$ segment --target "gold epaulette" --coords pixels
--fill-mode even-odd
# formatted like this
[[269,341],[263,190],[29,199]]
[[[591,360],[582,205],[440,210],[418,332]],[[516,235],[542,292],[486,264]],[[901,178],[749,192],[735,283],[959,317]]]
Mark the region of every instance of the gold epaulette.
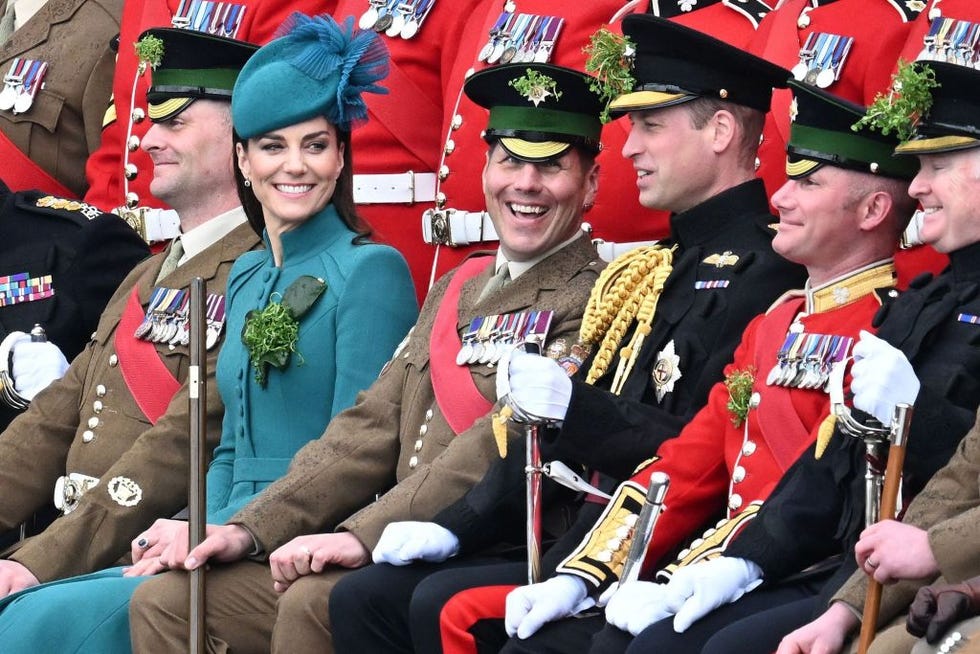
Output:
[[657,579],[667,581],[678,568],[714,558],[723,554],[732,539],[750,520],[754,519],[762,505],[761,500],[751,503],[735,517],[722,519],[712,528],[706,530],[702,536],[691,542],[690,546],[680,552],[674,562],[657,572]]
[[114,96],[111,96],[109,104],[104,114],[102,122],[102,129],[104,129],[117,120],[117,109],[114,100]]

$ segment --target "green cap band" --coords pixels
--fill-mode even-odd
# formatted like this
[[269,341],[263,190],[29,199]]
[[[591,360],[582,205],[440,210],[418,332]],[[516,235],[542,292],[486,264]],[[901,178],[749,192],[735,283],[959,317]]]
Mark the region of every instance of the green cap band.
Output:
[[562,134],[598,140],[601,132],[601,124],[597,117],[578,113],[574,113],[531,106],[527,107],[498,105],[491,109],[488,125],[488,129],[501,130],[510,130],[524,132],[542,132],[551,135]]

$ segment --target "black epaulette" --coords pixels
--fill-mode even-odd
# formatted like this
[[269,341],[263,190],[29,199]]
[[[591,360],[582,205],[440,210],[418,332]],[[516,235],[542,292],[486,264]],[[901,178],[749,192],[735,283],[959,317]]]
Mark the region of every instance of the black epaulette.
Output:
[[768,13],[772,11],[777,0],[771,0],[771,2],[764,2],[761,0],[723,0],[724,5],[746,17],[752,24],[754,29],[758,29],[760,23]]
[[924,8],[926,3],[912,2],[905,0],[888,0],[889,3],[902,17],[903,22],[908,23],[914,21]]
[[902,293],[894,288],[880,288],[873,291],[881,306],[872,319],[871,326],[876,329],[882,324],[889,312],[892,304]]
[[68,199],[44,194],[38,191],[24,191],[15,193],[15,205],[19,210],[33,214],[40,214],[68,219],[82,225],[101,216],[106,213],[93,205],[81,201]]
[[675,0],[651,0],[648,12],[658,17],[666,19],[671,19],[681,16],[717,3],[721,0],[695,0],[687,2],[679,2]]

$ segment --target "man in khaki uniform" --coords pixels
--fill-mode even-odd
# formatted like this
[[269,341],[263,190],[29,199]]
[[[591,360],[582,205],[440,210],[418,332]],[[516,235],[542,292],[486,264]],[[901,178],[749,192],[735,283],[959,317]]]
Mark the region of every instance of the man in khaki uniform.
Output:
[[0,0],[0,116],[0,158],[4,163],[1,175],[12,191],[36,189],[63,197],[81,197],[87,189],[85,173],[86,158],[99,146],[104,116],[110,99],[115,58],[110,42],[119,31],[123,0]]
[[[589,88],[589,77],[571,70],[539,63],[496,67],[474,75],[465,88],[471,98],[491,110],[486,138],[490,146],[483,175],[486,204],[502,243],[496,257],[473,257],[438,282],[428,295],[417,324],[380,377],[355,406],[335,417],[322,437],[303,448],[293,459],[289,472],[223,526],[210,526],[208,538],[183,561],[169,561],[172,567],[196,568],[207,560],[236,563],[212,568],[208,573],[207,618],[209,645],[214,651],[269,652],[323,652],[332,650],[327,603],[332,586],[346,573],[370,562],[370,553],[387,523],[394,520],[428,520],[472,486],[499,454],[491,426],[495,397],[495,353],[502,339],[491,334],[495,325],[525,324],[513,329],[518,340],[537,333],[557,359],[571,357],[586,300],[601,267],[591,244],[579,229],[584,208],[594,203],[598,173],[594,158],[598,150],[600,100]],[[173,571],[141,584],[131,602],[130,619],[135,651],[178,651],[186,644],[187,574]],[[262,49],[248,64],[235,91],[235,103],[249,90],[249,68],[264,66]],[[295,107],[279,107],[291,94],[282,92],[268,109],[300,113]],[[513,430],[508,448],[523,447],[523,435]]]
[[[210,293],[221,295],[232,261],[258,243],[239,206],[232,169],[229,99],[234,76],[255,49],[246,43],[191,33],[158,30],[165,52],[154,75],[168,80],[150,88],[151,116],[155,123],[142,144],[156,164],[152,190],[179,211],[183,233],[168,250],[139,264],[113,295],[89,344],[74,361],[65,376],[37,396],[29,410],[0,435],[0,529],[10,529],[51,501],[52,491],[62,515],[40,534],[12,547],[0,562],[0,596],[44,582],[105,568],[127,554],[132,537],[158,517],[172,515],[186,505],[188,348],[179,339],[181,293],[196,275],[206,279]],[[208,433],[219,435],[223,406],[216,396],[209,401]],[[207,368],[214,371],[217,355],[217,340],[212,339]],[[156,308],[158,320],[150,320],[150,310]]]

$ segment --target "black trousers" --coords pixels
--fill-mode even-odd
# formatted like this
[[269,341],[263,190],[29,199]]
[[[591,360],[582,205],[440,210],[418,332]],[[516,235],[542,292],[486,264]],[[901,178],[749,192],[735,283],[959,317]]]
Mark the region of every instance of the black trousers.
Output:
[[[526,583],[526,565],[493,558],[451,559],[441,564],[416,564],[400,567],[383,564],[375,564],[346,575],[331,592],[330,616],[333,629],[334,649],[337,654],[371,654],[375,652],[390,654],[436,654],[444,652],[440,630],[440,616],[444,607],[451,598],[461,591],[484,587],[515,586]],[[497,652],[507,639],[500,610],[489,610],[486,615],[475,615],[469,631],[472,635],[472,652]]]
[[[816,596],[827,580],[823,575],[800,582],[759,589],[744,596],[737,602],[720,608],[693,624],[683,635],[673,632],[672,618],[653,624],[635,637],[607,624],[601,611],[547,624],[528,639],[507,638],[503,624],[503,614],[500,602],[480,606],[463,620],[471,641],[461,648],[458,643],[447,654],[502,652],[506,654],[646,654],[654,653],[715,654],[770,654],[784,635],[811,620],[816,609]],[[449,601],[461,591],[526,584],[526,565],[492,559],[460,559],[438,564],[417,564],[409,566],[372,565],[345,576],[332,591],[330,607],[336,654],[400,653],[439,654],[445,651],[439,618]]]
[[525,641],[513,637],[501,651],[507,654],[682,654],[772,654],[783,636],[812,619],[818,593],[826,581],[825,575],[805,581],[752,591],[733,604],[719,608],[695,623],[683,634],[674,633],[672,617],[653,624],[633,638],[630,634],[607,624],[602,614],[591,617],[567,618],[547,625]]

